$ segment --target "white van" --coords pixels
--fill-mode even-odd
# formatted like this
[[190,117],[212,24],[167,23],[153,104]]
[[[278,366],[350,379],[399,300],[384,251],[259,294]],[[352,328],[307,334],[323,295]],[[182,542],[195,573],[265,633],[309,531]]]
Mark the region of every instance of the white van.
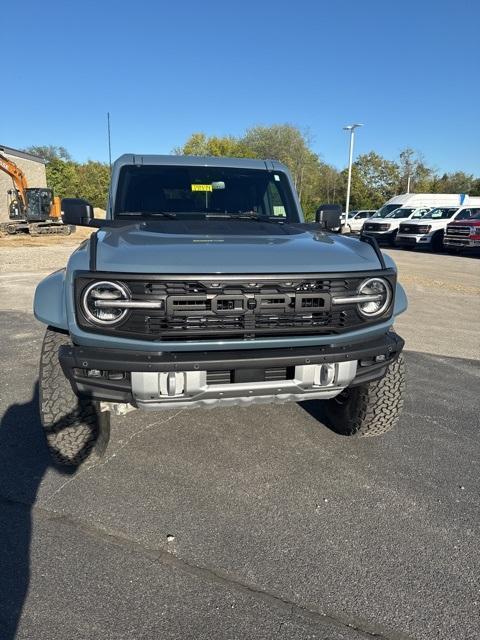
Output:
[[459,207],[463,205],[474,204],[478,204],[471,201],[479,198],[473,198],[465,194],[448,194],[432,193],[428,194],[412,193],[407,194],[402,194],[395,196],[386,202],[372,217],[372,219],[383,218],[396,209],[401,207],[417,209],[422,208],[451,207]]

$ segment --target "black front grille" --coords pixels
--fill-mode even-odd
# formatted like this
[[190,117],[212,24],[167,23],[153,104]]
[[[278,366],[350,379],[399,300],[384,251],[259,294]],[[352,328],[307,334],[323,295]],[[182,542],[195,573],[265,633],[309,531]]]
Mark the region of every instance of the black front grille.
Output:
[[390,229],[390,224],[372,223],[365,223],[363,227],[365,231],[386,231]]
[[419,234],[428,233],[431,227],[427,225],[415,225],[401,224],[399,227],[399,232],[403,234]]
[[354,305],[331,305],[332,296],[353,296],[366,276],[379,275],[390,278],[394,287],[395,275],[390,271],[371,272],[332,277],[310,276],[270,277],[255,276],[231,277],[217,280],[210,276],[203,279],[164,279],[157,277],[128,274],[116,274],[115,281],[124,284],[131,294],[131,299],[138,302],[162,302],[160,309],[131,309],[121,323],[110,328],[94,326],[82,314],[80,302],[83,290],[94,279],[113,279],[111,274],[82,274],[76,281],[77,317],[82,328],[107,334],[147,340],[176,341],[226,338],[235,339],[249,339],[257,337],[337,333],[366,324]]

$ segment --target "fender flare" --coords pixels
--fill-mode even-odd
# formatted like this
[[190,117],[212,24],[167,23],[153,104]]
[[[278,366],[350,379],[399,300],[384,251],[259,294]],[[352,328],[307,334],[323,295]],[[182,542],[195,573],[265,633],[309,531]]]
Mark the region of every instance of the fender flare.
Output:
[[42,280],[37,286],[35,292],[33,306],[33,310],[35,318],[46,325],[69,331],[66,311],[65,288],[65,268],[51,274]]
[[407,296],[403,287],[400,283],[397,282],[395,292],[395,299],[394,303],[393,316],[397,316],[407,310],[408,304]]

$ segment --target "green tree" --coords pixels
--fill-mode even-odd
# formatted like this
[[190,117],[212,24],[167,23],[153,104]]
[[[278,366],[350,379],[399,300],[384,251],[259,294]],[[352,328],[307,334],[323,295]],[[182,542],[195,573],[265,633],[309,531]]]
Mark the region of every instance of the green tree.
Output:
[[46,174],[48,186],[53,189],[55,194],[61,198],[68,197],[77,197],[78,191],[78,165],[71,161],[65,161],[58,158],[53,158],[46,166]]
[[61,146],[47,145],[42,146],[41,145],[37,146],[31,146],[23,150],[29,153],[41,157],[49,162],[57,159],[61,159],[67,161],[71,161],[72,159],[70,154],[65,147]]
[[460,171],[452,173],[446,173],[434,180],[431,189],[438,193],[467,193],[472,195],[478,182],[473,175]]
[[404,148],[399,155],[399,183],[397,189],[398,194],[407,192],[408,185],[410,177],[410,191],[415,191],[419,193],[424,192],[428,192],[431,190],[434,173],[433,169],[427,166],[424,161],[422,156],[417,152],[410,148]]
[[200,131],[191,135],[187,141],[183,146],[175,148],[173,152],[179,155],[206,156],[241,157],[249,157],[252,153],[239,139],[233,136],[208,136]]
[[110,170],[108,164],[89,160],[87,163],[76,165],[77,181],[77,197],[82,197],[86,199],[95,207],[106,208],[106,204],[110,180]]
[[398,164],[388,160],[373,151],[359,156],[353,165],[352,170],[352,182],[351,197],[352,209],[361,207],[370,208],[378,208],[387,200],[397,194],[400,181],[400,170]]
[[475,178],[472,182],[470,193],[470,195],[475,196],[480,196],[480,178]]

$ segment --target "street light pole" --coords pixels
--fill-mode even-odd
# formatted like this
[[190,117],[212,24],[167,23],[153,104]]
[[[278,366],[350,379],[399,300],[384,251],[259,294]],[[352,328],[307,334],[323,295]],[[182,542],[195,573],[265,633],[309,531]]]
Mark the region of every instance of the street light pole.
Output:
[[355,130],[358,127],[364,126],[361,124],[355,123],[357,124],[346,125],[343,129],[350,132],[349,155],[347,190],[346,201],[345,214],[345,227],[347,227],[350,202],[351,182],[352,167]]

